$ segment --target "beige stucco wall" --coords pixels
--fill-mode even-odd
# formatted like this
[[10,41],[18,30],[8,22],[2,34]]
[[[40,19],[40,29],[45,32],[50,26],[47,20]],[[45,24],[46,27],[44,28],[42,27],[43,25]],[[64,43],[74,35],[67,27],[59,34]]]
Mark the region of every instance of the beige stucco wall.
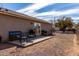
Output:
[[[30,24],[35,22],[33,21],[24,20],[19,18],[18,18],[5,15],[1,14],[0,15],[0,35],[2,36],[3,40],[4,41],[8,39],[8,32],[11,31],[19,31],[26,32],[30,29],[32,28],[32,24]],[[48,24],[41,23],[41,29],[50,29],[50,25]]]
[[49,24],[42,23],[41,26],[42,24],[41,29],[49,31],[51,30],[51,25]]
[[0,35],[2,36],[3,40],[9,39],[8,38],[8,32],[11,31],[21,31],[25,32],[29,30],[30,28],[31,30],[32,25],[31,27],[31,22],[26,20],[22,20],[22,19],[8,16],[4,15],[1,15],[0,13]]
[[42,24],[41,29],[44,30],[48,31],[48,33],[51,33],[52,26],[50,24],[42,23],[41,26]]

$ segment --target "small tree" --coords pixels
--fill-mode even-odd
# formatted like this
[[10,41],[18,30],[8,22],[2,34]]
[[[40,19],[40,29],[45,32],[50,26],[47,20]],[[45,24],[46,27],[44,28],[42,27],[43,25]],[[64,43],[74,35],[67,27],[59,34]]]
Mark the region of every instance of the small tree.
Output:
[[68,28],[72,28],[73,26],[73,22],[71,18],[72,17],[67,17],[64,22],[65,22],[65,26],[66,24]]
[[73,22],[71,18],[69,17],[64,17],[60,19],[57,19],[59,20],[55,23],[56,24],[54,25],[60,29],[64,28],[66,25],[68,28],[72,28],[73,26]]

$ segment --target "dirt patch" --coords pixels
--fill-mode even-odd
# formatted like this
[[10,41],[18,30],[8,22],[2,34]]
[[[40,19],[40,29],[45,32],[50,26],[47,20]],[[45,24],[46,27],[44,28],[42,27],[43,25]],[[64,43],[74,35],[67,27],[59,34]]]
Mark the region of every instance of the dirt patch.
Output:
[[[71,55],[72,50],[73,51],[72,47],[73,49],[73,42],[74,34],[64,34],[56,33],[56,35],[52,37],[52,38],[47,40],[34,45],[24,48],[14,48],[14,47],[6,50],[4,49],[1,51],[0,52],[2,52],[2,54],[0,54],[1,55],[7,55],[20,56],[64,56]],[[7,51],[8,51],[10,52],[6,52]],[[14,50],[12,50],[12,49],[13,49]],[[11,51],[10,51],[10,50],[11,50]]]

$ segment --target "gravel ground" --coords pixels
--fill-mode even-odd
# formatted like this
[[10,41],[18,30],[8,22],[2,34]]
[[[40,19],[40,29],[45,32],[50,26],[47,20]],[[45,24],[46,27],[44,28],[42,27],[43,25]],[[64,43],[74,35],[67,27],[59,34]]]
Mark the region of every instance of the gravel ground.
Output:
[[75,43],[74,53],[73,54],[77,56],[79,56],[79,29],[76,34],[77,39],[75,40],[76,44]]
[[[75,55],[73,54],[75,50],[74,50],[73,46],[74,48],[74,41],[73,43],[74,34],[64,34],[56,33],[55,37],[54,35],[53,38],[47,40],[34,45],[24,48],[18,47],[8,44],[1,44],[0,47],[0,55],[3,56],[66,56],[69,55],[67,56],[71,55]],[[4,48],[5,47],[7,48]]]

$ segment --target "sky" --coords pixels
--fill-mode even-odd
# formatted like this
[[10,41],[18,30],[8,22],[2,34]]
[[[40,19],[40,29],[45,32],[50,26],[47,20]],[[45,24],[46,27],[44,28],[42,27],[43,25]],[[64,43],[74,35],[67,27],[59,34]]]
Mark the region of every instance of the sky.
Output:
[[76,23],[79,19],[79,3],[0,3],[0,7],[6,8],[11,10],[25,14],[30,16],[45,20],[48,20],[46,21],[56,19],[61,17],[64,16],[71,17]]

